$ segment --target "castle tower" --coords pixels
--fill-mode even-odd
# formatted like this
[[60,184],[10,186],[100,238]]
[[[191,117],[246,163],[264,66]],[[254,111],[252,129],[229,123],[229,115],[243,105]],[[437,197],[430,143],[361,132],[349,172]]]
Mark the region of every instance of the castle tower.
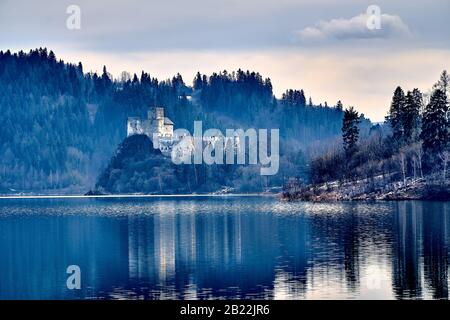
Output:
[[136,117],[130,117],[128,118],[127,127],[127,136],[129,136],[139,134],[145,134],[143,126],[142,128],[142,123],[140,118]]
[[162,107],[152,107],[148,112],[148,119],[153,120],[160,119],[164,119],[164,108]]
[[152,107],[148,112],[148,119],[150,123],[152,134],[155,133],[160,134],[164,127],[164,108],[160,107]]
[[127,136],[138,134],[145,134],[151,139],[154,145],[158,146],[162,153],[166,155],[170,155],[170,151],[173,144],[173,131],[174,123],[169,118],[165,117],[164,107],[152,107],[147,113],[147,119],[142,119],[138,117],[129,117],[127,125]]

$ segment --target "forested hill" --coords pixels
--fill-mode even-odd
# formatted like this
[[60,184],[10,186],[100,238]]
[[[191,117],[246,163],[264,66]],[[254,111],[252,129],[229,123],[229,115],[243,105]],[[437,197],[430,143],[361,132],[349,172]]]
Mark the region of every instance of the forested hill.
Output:
[[450,113],[448,96],[450,96],[450,76],[445,69],[439,79],[432,87],[430,95],[425,95],[417,88],[411,88],[406,92],[399,86],[395,89],[385,125],[373,127],[369,138],[359,139],[359,113],[351,107],[345,110],[343,122],[343,142],[342,147],[313,158],[310,165],[310,184],[306,185],[300,181],[293,178],[287,185],[283,194],[286,199],[300,199],[309,201],[356,200],[450,200],[450,182],[448,169],[450,161]]
[[160,81],[144,71],[139,75],[122,74],[119,80],[114,80],[105,67],[101,74],[85,72],[81,63],[73,65],[57,59],[54,53],[45,49],[39,49],[24,53],[0,52],[0,155],[0,193],[23,192],[42,192],[52,190],[67,192],[82,192],[94,185],[99,174],[106,166],[114,151],[126,136],[126,120],[128,116],[144,116],[150,106],[165,106],[167,115],[175,122],[175,128],[185,128],[192,130],[193,120],[202,120],[205,128],[279,128],[282,138],[280,176],[302,175],[301,170],[310,145],[318,146],[331,141],[340,135],[343,114],[341,103],[337,107],[308,103],[303,90],[287,90],[281,99],[274,98],[270,79],[264,79],[259,73],[239,70],[231,73],[225,71],[208,76],[198,73],[192,84],[186,84],[179,74],[170,79]]

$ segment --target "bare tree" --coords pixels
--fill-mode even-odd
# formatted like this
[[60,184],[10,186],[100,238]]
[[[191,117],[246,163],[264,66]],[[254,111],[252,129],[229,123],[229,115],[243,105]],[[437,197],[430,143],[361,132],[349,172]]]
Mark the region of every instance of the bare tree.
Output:
[[417,177],[417,171],[418,163],[418,159],[416,155],[413,155],[412,158],[413,165],[413,169],[414,179],[418,178]]
[[447,169],[447,165],[450,160],[450,152],[448,151],[444,151],[440,153],[439,152],[439,156],[443,163],[443,178],[444,184],[446,181]]
[[423,155],[424,157],[422,143],[420,142],[421,143],[416,143],[411,146],[411,148],[415,156],[416,158],[417,156],[417,163],[420,173],[421,178],[423,179],[423,169],[422,165],[423,161]]
[[406,186],[406,176],[407,162],[407,158],[405,150],[402,148],[399,152],[399,153],[396,157],[399,162],[402,173],[403,181],[403,185]]

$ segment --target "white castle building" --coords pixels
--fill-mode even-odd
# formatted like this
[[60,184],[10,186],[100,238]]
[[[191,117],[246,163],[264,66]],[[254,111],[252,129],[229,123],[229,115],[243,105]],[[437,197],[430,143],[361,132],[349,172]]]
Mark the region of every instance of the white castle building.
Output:
[[127,125],[127,137],[138,134],[143,134],[147,135],[155,146],[164,154],[170,154],[171,147],[174,142],[173,129],[174,123],[167,117],[164,116],[164,107],[151,107],[147,114],[147,119],[143,119],[139,117],[129,117]]
[[[152,142],[155,148],[159,149],[164,156],[171,156],[172,149],[176,146],[175,152],[176,156],[186,160],[190,158],[195,150],[194,138],[189,136],[183,135],[179,136],[174,134],[174,124],[169,118],[165,116],[163,107],[151,107],[147,114],[147,119],[143,119],[139,117],[129,117],[127,123],[127,137],[134,135],[141,134],[147,135]],[[223,140],[213,136],[209,137],[202,136],[203,146],[211,145],[215,146],[218,143],[223,143],[227,146],[237,149],[240,147],[240,141],[239,136],[227,137]]]

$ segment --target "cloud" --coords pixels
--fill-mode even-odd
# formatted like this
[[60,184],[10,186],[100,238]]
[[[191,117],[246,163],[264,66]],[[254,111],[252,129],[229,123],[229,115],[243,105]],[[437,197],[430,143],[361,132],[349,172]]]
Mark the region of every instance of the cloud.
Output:
[[315,41],[336,39],[338,40],[361,39],[386,38],[402,37],[410,34],[409,28],[402,20],[399,16],[395,15],[384,14],[380,15],[381,22],[379,29],[372,29],[368,28],[367,23],[370,18],[370,16],[366,14],[361,14],[348,19],[341,18],[328,21],[320,21],[313,26],[308,27],[302,30],[297,32],[301,40],[308,41],[310,40]]

